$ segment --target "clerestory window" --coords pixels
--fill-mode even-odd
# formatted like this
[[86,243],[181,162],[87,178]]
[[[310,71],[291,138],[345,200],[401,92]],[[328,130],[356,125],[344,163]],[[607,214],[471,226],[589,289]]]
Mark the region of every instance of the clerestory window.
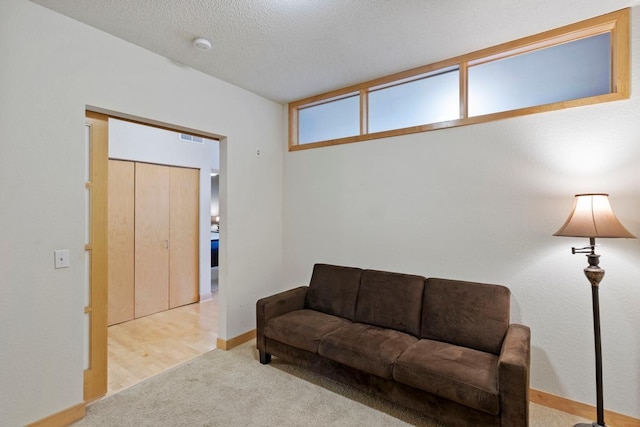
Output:
[[512,117],[629,98],[629,8],[483,50],[291,103],[289,107],[289,151],[347,143],[485,122]]

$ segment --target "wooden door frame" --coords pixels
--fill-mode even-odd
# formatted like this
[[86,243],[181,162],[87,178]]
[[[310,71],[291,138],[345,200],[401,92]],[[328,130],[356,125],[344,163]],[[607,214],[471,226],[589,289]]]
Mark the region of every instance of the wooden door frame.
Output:
[[[84,401],[88,403],[97,399],[107,393],[108,333],[108,170],[109,151],[108,146],[108,118],[112,117],[151,127],[177,132],[185,132],[177,127],[165,126],[119,116],[111,113],[104,114],[85,109],[85,122],[90,128],[91,134],[89,152],[90,179],[85,185],[90,194],[89,225],[89,242],[84,249],[90,255],[89,282],[89,305],[84,308],[84,312],[90,316],[89,337],[89,368],[84,371]],[[221,137],[188,130],[189,134],[220,141]]]
[[89,256],[89,303],[84,309],[84,313],[89,316],[89,366],[84,372],[84,381],[83,394],[85,402],[93,401],[107,393],[107,318],[108,296],[107,288],[108,280],[108,228],[107,224],[108,194],[108,116],[92,112],[85,111],[85,122],[89,127],[90,136],[89,141],[89,181],[84,185],[89,191],[89,240],[84,249]]

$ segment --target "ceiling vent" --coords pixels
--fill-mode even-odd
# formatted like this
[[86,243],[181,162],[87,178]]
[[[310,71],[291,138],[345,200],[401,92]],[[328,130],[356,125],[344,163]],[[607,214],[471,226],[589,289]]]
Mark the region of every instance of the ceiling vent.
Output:
[[204,142],[203,138],[198,136],[191,135],[182,133],[179,134],[179,139],[185,141],[191,142],[192,143],[203,144]]

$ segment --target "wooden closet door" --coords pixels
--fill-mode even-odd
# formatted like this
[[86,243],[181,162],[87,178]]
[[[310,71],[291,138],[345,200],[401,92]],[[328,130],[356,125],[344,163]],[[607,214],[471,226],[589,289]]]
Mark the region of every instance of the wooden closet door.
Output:
[[170,175],[170,167],[140,163],[136,163],[135,196],[135,317],[137,318],[169,309],[169,197]]
[[198,237],[199,177],[199,170],[186,168],[172,167],[170,174],[170,259],[169,263],[170,279],[170,308],[197,302],[199,298],[199,254],[198,247],[199,241]]
[[107,324],[111,325],[134,319],[134,194],[134,177],[135,163],[126,161],[109,160],[108,165],[108,293],[108,303]]

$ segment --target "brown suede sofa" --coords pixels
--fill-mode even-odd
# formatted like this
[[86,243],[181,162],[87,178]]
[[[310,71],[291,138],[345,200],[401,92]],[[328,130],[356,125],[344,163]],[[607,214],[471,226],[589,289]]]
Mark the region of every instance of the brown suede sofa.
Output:
[[510,427],[529,426],[529,406],[530,328],[510,322],[510,290],[503,286],[424,277],[420,276],[322,264],[315,264],[310,284],[261,299],[257,302],[257,344],[261,363],[268,364],[272,355],[287,362],[304,366],[326,376],[412,409],[451,426],[495,426]]

